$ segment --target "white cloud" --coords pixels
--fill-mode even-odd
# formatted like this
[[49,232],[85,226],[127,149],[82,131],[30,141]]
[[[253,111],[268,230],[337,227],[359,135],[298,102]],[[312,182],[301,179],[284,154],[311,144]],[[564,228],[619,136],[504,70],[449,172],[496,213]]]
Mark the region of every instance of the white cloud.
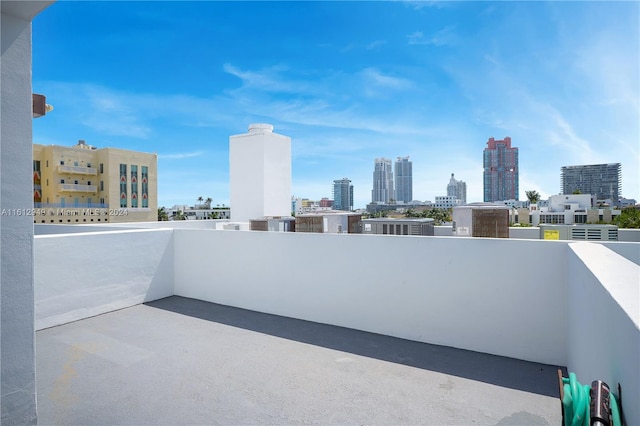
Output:
[[175,153],[171,154],[160,154],[158,155],[158,159],[168,159],[166,160],[175,159],[183,159],[197,157],[202,155],[204,151],[196,151],[194,152]]
[[453,26],[449,26],[439,30],[430,36],[426,36],[422,31],[417,31],[407,36],[409,45],[431,45],[439,47],[442,46],[451,46],[458,43],[458,38]]
[[400,89],[406,89],[410,88],[414,85],[410,80],[386,75],[382,73],[375,68],[371,67],[369,68],[365,68],[361,73],[367,84],[373,85],[377,87],[385,88]]

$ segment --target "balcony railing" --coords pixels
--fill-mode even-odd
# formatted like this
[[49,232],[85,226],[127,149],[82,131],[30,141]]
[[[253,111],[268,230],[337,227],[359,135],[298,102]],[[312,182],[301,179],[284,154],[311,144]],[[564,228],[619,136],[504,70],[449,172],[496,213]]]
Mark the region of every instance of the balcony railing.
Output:
[[59,191],[64,192],[84,192],[97,193],[97,185],[70,184],[59,184]]
[[92,167],[76,166],[62,165],[58,165],[58,173],[78,174],[91,175],[97,175],[97,169]]

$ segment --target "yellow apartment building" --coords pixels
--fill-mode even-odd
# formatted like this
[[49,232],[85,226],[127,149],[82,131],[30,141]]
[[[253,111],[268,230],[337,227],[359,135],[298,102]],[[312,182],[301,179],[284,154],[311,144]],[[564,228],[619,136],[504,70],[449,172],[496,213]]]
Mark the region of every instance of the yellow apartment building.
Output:
[[77,145],[70,147],[52,145],[46,146],[37,144],[33,144],[33,211],[22,214],[32,213],[35,223],[46,223],[67,224],[108,222],[112,223],[127,222],[157,221],[157,154],[139,152],[113,148],[97,149],[80,140]]

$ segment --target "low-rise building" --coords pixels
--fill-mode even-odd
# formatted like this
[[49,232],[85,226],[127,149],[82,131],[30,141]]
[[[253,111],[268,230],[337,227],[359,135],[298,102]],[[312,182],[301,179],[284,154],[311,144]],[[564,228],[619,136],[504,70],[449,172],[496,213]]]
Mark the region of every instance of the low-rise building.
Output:
[[560,194],[549,197],[545,207],[539,203],[530,205],[528,209],[519,208],[510,210],[510,222],[514,224],[527,224],[535,226],[542,224],[582,224],[611,223],[614,218],[622,212],[620,210],[605,206],[595,206],[596,202],[593,196],[589,194]]
[[287,217],[266,217],[249,220],[249,229],[253,231],[260,231],[283,232],[295,232],[295,224],[296,218],[289,216]]
[[361,233],[362,225],[362,218],[361,214],[349,213],[345,213],[334,211],[318,214],[303,214],[295,216],[295,232],[326,233]]
[[157,154],[140,152],[114,148],[106,148],[98,149],[81,140],[73,147],[33,144],[33,181],[34,223],[59,223],[132,222],[155,221],[157,217]]
[[456,207],[464,204],[461,199],[460,199],[455,196],[435,196],[435,208],[448,209]]
[[223,207],[207,207],[203,205],[199,206],[179,205],[174,205],[171,209],[166,210],[169,220],[198,220],[221,219],[230,219],[230,208],[225,206]]
[[403,219],[381,218],[362,219],[362,234],[368,234],[391,235],[405,235],[434,236],[434,219],[430,218],[409,218]]

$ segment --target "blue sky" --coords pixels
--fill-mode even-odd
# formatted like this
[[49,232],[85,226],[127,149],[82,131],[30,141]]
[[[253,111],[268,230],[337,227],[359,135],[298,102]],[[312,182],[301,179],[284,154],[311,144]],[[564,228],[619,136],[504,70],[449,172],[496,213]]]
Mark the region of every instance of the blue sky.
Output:
[[292,196],[314,199],[331,196],[332,180],[347,177],[353,181],[356,207],[364,207],[370,200],[374,158],[408,156],[413,160],[414,199],[434,201],[437,195],[445,195],[451,173],[468,184],[468,201],[482,201],[482,152],[489,137],[510,136],[520,155],[520,200],[526,190],[535,189],[546,197],[560,192],[560,167],[567,165],[622,162],[622,196],[640,200],[640,2],[275,2],[102,2],[58,1],[35,18],[33,25],[33,92],[45,94],[55,110],[44,119],[34,120],[34,143],[74,145],[80,138],[97,147],[113,147],[158,153],[158,196],[160,205],[193,204],[199,196],[214,198],[213,204],[229,204],[228,136],[246,132],[250,122],[273,123],[275,132],[292,137]]

